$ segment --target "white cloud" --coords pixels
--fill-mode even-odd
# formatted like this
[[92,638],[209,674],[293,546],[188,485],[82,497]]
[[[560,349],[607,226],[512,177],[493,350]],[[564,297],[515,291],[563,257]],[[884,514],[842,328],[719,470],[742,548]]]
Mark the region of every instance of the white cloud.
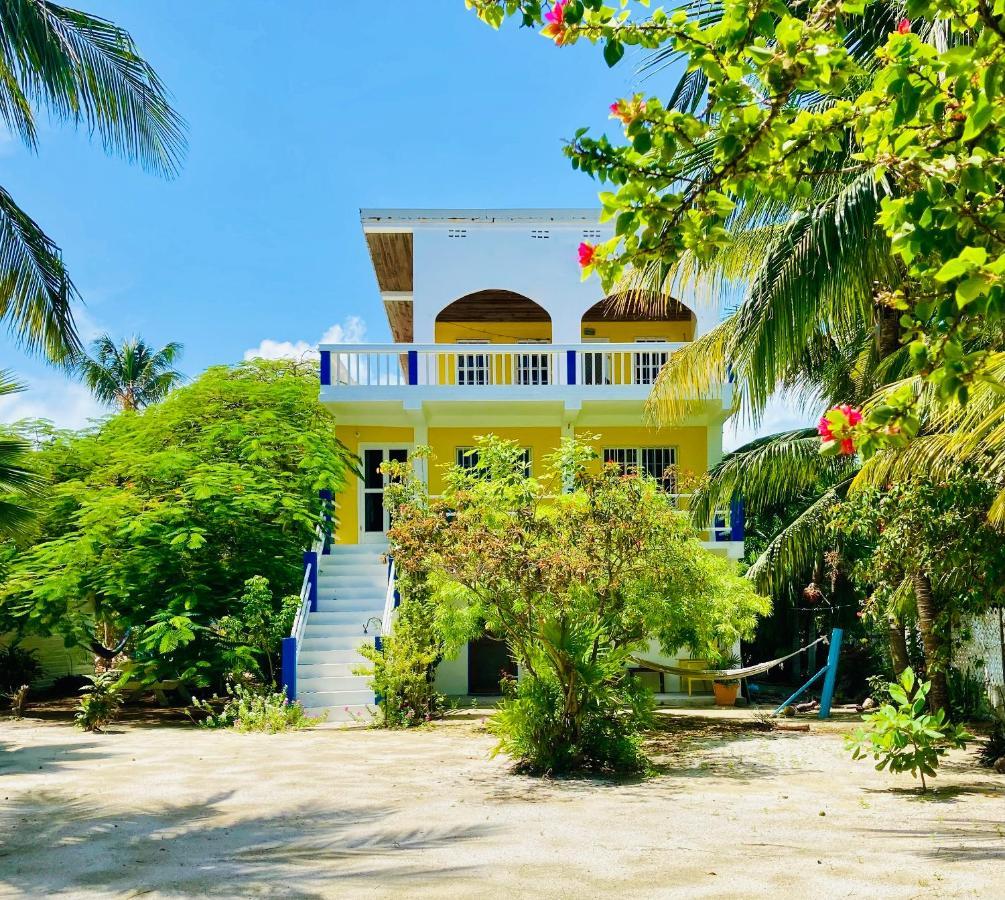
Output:
[[318,344],[355,344],[363,342],[366,332],[366,323],[360,316],[349,316],[340,324],[336,324],[327,329],[317,343],[310,343],[304,340],[290,341],[280,341],[269,338],[263,339],[257,347],[246,350],[243,357],[246,361],[257,358],[272,359],[300,359],[316,358],[318,354]]
[[25,419],[48,419],[58,427],[76,429],[86,426],[89,420],[105,416],[111,411],[96,400],[84,386],[57,374],[49,376],[19,379],[26,384],[26,391],[0,397],[0,422],[10,423]]
[[815,423],[816,419],[812,414],[790,399],[780,396],[769,401],[759,426],[755,428],[737,416],[726,423],[723,435],[723,448],[728,452],[758,437],[795,429],[807,427]]

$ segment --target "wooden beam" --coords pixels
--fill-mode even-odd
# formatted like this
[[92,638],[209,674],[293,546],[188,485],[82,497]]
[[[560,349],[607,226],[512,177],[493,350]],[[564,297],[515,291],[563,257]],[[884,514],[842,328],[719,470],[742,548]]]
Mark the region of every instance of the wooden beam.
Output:
[[372,262],[380,290],[384,292],[411,292],[413,288],[413,238],[412,233],[367,233],[366,238]]

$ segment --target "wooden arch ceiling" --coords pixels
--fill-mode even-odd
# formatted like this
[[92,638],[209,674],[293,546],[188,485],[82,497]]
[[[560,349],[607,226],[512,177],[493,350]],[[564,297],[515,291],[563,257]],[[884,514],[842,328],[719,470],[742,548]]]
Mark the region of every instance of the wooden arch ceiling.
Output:
[[692,310],[671,296],[642,291],[632,291],[608,296],[592,306],[582,317],[583,323],[606,322],[689,322],[696,319]]
[[551,318],[547,311],[533,300],[519,293],[503,290],[490,289],[476,292],[457,299],[439,312],[435,322],[492,322],[500,320],[500,304],[504,304],[506,322],[550,322]]

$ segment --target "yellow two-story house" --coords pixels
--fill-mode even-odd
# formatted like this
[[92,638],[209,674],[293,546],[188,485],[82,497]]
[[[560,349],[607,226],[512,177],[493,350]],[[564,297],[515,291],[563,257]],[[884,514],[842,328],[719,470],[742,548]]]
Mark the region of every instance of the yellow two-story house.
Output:
[[[534,473],[564,436],[593,435],[600,458],[652,474],[672,492],[720,460],[722,453],[722,428],[731,404],[729,384],[684,425],[659,430],[646,423],[643,406],[667,356],[717,323],[720,314],[680,297],[658,304],[660,310],[632,313],[606,302],[597,279],[581,279],[577,251],[581,242],[596,243],[611,235],[594,210],[363,210],[362,225],[393,340],[390,344],[321,345],[321,401],[335,414],[338,436],[361,459],[364,477],[335,498],[333,541],[310,556],[304,594],[314,594],[298,625],[294,695],[310,709],[327,709],[336,716],[374,701],[363,680],[352,674],[358,643],[377,634],[392,608],[387,566],[382,561],[389,524],[380,465],[387,460],[406,459],[414,447],[429,446],[434,457],[415,466],[434,495],[441,490],[443,467],[463,461],[478,436],[492,433],[523,446],[529,471]],[[510,666],[503,646],[483,639],[441,665],[437,684],[447,695],[496,694],[500,671]],[[709,525],[708,547],[736,558],[742,555],[742,525],[735,516]]]

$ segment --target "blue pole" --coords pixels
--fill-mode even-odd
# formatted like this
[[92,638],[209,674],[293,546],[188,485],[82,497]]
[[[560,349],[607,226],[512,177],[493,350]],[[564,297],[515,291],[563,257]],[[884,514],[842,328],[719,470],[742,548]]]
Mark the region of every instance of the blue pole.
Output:
[[744,505],[742,499],[732,500],[730,514],[730,522],[731,528],[730,539],[733,541],[743,541],[745,534],[745,522]]
[[281,676],[287,699],[291,702],[295,701],[297,697],[296,684],[296,638],[291,636],[281,639]]
[[418,354],[416,350],[409,350],[407,353],[407,379],[409,385],[418,385]]
[[312,551],[306,551],[303,556],[303,561],[305,569],[310,565],[309,586],[310,612],[316,612],[318,608],[318,557],[316,552]]
[[840,628],[833,628],[832,632],[826,668],[827,672],[822,691],[820,705],[819,718],[824,719],[829,717],[836,681],[840,649],[844,631]]
[[819,680],[828,671],[825,666],[816,673],[803,685],[785,701],[776,708],[775,714],[780,713],[782,709],[792,704],[797,699],[810,687]]
[[331,351],[320,351],[320,381],[321,385],[331,385]]
[[567,385],[576,385],[576,351],[570,350],[567,353]]
[[331,489],[322,489],[319,493],[322,506],[323,520],[323,537],[322,555],[330,555],[332,542],[333,520],[333,497]]

